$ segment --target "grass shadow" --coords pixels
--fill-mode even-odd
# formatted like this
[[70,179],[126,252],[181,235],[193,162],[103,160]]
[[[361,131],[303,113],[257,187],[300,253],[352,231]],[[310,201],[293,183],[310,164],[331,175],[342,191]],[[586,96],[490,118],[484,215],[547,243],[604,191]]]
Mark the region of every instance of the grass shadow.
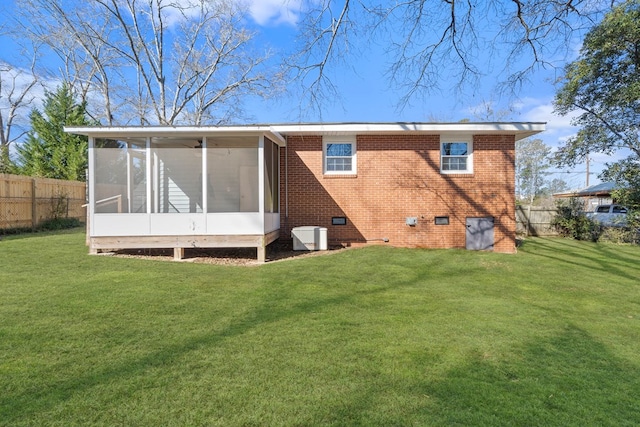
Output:
[[[637,367],[612,355],[605,346],[578,327],[569,324],[563,331],[548,339],[535,340],[516,352],[520,355],[510,360],[495,360],[485,354],[470,354],[465,357],[466,362],[450,370],[438,381],[424,381],[424,372],[437,362],[437,356],[425,352],[414,355],[411,365],[402,367],[416,374],[399,384],[397,377],[381,375],[373,379],[370,387],[365,387],[353,394],[350,400],[330,408],[320,406],[315,416],[331,425],[365,425],[375,419],[375,425],[505,426],[636,426],[640,424],[637,397],[640,392],[640,371]],[[407,397],[404,401],[413,403],[389,410],[388,394]]]
[[[638,425],[640,421],[635,398],[640,392],[640,373],[637,366],[614,356],[607,348],[567,318],[564,329],[551,337],[535,338],[535,330],[511,352],[512,358],[494,358],[481,353],[464,354],[454,368],[448,369],[437,379],[425,374],[438,363],[439,349],[430,349],[428,344],[408,340],[410,355],[389,353],[403,362],[396,367],[406,375],[356,366],[360,388],[316,398],[305,420],[281,418],[279,424],[381,425]],[[45,379],[36,385],[5,390],[0,396],[0,425],[27,425],[36,417],[55,416],[65,404],[77,397],[125,383],[131,385],[104,405],[114,405],[126,401],[155,369],[171,369],[203,351],[210,352],[221,351],[229,340],[242,341],[271,329],[279,329],[279,322],[305,322],[313,313],[330,312],[339,305],[345,329],[359,331],[348,322],[353,309],[373,310],[383,304],[393,304],[407,288],[415,288],[411,294],[421,305],[427,293],[432,300],[440,300],[432,287],[420,285],[436,278],[445,283],[453,283],[453,276],[472,277],[481,266],[471,261],[472,254],[460,250],[467,262],[438,270],[438,264],[458,253],[453,251],[399,250],[392,253],[370,248],[361,251],[348,251],[328,260],[321,258],[288,264],[276,264],[253,275],[241,275],[228,269],[200,269],[189,266],[172,265],[154,278],[173,281],[192,274],[195,281],[188,286],[157,287],[157,291],[185,305],[178,314],[191,310],[190,299],[174,295],[176,290],[194,295],[196,288],[230,275],[251,282],[246,292],[260,292],[252,302],[239,301],[236,292],[229,297],[233,304],[243,305],[247,310],[234,311],[208,316],[196,324],[194,331],[185,330],[178,340],[168,341],[161,339],[137,354],[125,354],[73,376]],[[602,256],[597,247],[561,243],[552,251],[556,242],[534,239],[527,248],[536,264],[545,258],[561,260],[557,247],[570,253],[569,263],[585,266],[584,258]],[[210,287],[198,297],[215,299],[223,296],[223,288]],[[446,311],[463,305],[453,301],[434,306]],[[106,282],[97,288],[110,293],[118,289]],[[473,259],[480,257],[502,259],[499,254],[473,254]],[[120,277],[119,271],[110,271],[101,281]],[[167,305],[156,307],[153,315],[164,316]],[[362,274],[348,274],[345,264],[361,270]],[[254,388],[249,384],[243,390],[251,400]],[[131,270],[143,270],[142,263],[131,263]],[[100,318],[85,312],[87,323]],[[299,287],[314,288],[317,292],[298,292]],[[206,271],[207,281],[198,278],[198,270]],[[403,314],[383,310],[382,314],[390,317]],[[456,343],[452,341],[446,351],[455,352]],[[193,374],[185,369],[175,369],[181,375]],[[631,263],[627,253],[623,258],[626,266]],[[381,301],[371,302],[372,297],[382,296]],[[297,397],[287,396],[295,406]],[[405,315],[407,325],[415,320]],[[445,325],[441,333],[449,336]]]
[[615,357],[600,343],[583,330],[573,325],[569,325],[555,337],[533,341],[522,350],[521,357],[511,360],[491,361],[478,354],[466,364],[448,372],[446,378],[436,383],[419,385],[416,390],[437,400],[439,409],[438,420],[443,425],[503,425],[552,426],[587,425],[634,426],[640,424],[640,414],[636,397],[640,394],[640,371],[637,367]]
[[47,413],[57,406],[79,394],[91,393],[91,389],[116,382],[144,376],[148,372],[160,366],[170,366],[177,363],[190,353],[206,348],[215,348],[227,341],[286,319],[307,315],[334,306],[346,304],[359,298],[386,292],[391,289],[413,285],[416,281],[420,281],[427,272],[423,271],[403,282],[363,287],[343,288],[336,294],[294,302],[290,297],[294,287],[274,285],[265,295],[261,303],[243,317],[234,318],[227,326],[214,330],[217,325],[211,325],[211,330],[203,334],[190,336],[178,343],[166,345],[141,357],[124,357],[115,363],[103,366],[99,366],[83,375],[49,383],[44,387],[37,389],[29,388],[14,393],[8,392],[0,395],[0,425],[10,425],[26,423],[33,415]]
[[55,230],[44,230],[40,229],[30,230],[21,230],[17,232],[9,232],[4,234],[0,232],[0,241],[20,240],[34,238],[40,238],[46,236],[54,236],[64,234],[68,234],[85,233],[85,228],[83,224],[82,226],[78,227],[74,227],[65,229]]
[[[556,238],[552,241],[548,238],[537,238],[528,244],[527,248],[532,255],[538,256],[574,266],[611,274],[613,280],[617,277],[634,280],[640,277],[640,259],[626,253],[623,249],[613,251],[612,246],[606,244],[575,241]],[[638,275],[629,274],[622,269],[638,270]],[[559,245],[561,250],[558,250]]]

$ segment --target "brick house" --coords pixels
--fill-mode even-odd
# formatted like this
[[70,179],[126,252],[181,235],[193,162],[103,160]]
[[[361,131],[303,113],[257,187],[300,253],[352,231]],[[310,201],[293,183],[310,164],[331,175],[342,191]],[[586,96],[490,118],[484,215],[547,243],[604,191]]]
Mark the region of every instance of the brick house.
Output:
[[275,239],[289,240],[293,229],[300,226],[326,227],[329,244],[356,245],[379,243],[407,247],[486,249],[509,253],[515,252],[515,141],[544,131],[545,123],[338,123],[203,127],[98,127],[66,128],[67,132],[89,136],[89,177],[88,242],[92,252],[113,248],[174,248],[175,258],[180,258],[187,247],[256,247],[259,260],[265,260],[265,247]]

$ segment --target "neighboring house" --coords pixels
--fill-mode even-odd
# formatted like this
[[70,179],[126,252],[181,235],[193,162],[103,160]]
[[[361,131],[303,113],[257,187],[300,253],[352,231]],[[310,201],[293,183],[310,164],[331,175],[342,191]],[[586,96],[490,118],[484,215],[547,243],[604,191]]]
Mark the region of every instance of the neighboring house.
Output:
[[71,127],[66,132],[89,136],[89,184],[88,237],[91,252],[119,248],[174,248],[175,258],[181,258],[188,247],[256,247],[258,260],[265,260],[265,246],[277,239],[290,240],[293,227],[318,226],[327,229],[329,244],[354,245],[384,242],[392,246],[483,249],[509,253],[515,252],[516,227],[515,210],[515,141],[544,131],[545,123],[337,123],[202,127]]
[[591,212],[599,205],[610,204],[614,202],[611,195],[612,191],[616,189],[616,184],[613,182],[602,182],[604,183],[595,184],[580,190],[574,190],[561,193],[557,193],[552,196],[555,198],[578,198],[582,200],[584,207],[584,211]]

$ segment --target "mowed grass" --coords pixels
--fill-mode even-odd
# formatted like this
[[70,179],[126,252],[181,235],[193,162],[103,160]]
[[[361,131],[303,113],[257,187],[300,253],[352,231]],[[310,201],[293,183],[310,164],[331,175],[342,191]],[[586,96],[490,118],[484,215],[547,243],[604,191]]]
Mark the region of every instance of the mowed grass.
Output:
[[213,425],[230,426],[325,425],[398,426],[458,425],[489,426],[640,426],[640,248],[557,239],[528,239],[517,255],[447,250],[401,249],[377,246],[249,268],[88,256],[81,231],[67,233],[12,236],[0,241],[0,426],[76,426],[80,425],[167,426]]

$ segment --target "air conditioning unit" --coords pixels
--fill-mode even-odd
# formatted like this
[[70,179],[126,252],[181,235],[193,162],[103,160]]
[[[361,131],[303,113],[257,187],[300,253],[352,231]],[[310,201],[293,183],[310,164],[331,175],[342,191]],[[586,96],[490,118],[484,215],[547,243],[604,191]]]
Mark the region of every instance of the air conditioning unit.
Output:
[[291,232],[291,236],[293,240],[293,250],[306,250],[310,251],[315,250],[328,250],[327,237],[327,228],[314,226],[302,226],[293,228]]

